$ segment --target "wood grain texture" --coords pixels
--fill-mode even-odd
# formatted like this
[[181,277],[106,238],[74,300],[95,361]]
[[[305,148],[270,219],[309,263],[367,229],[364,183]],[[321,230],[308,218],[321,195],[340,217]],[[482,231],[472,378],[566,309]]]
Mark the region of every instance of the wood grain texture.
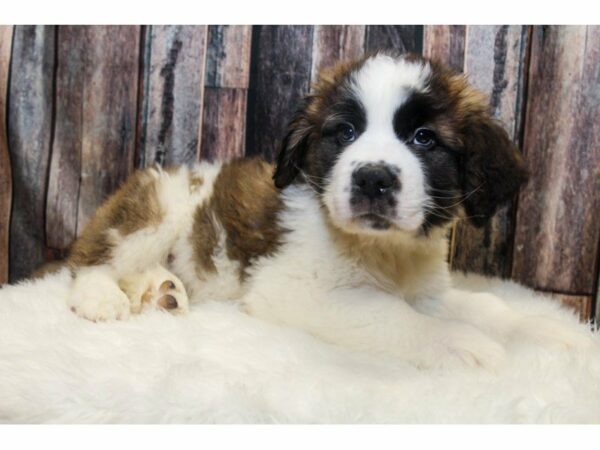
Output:
[[[489,95],[492,113],[504,125],[512,139],[518,143],[522,128],[521,111],[526,80],[528,37],[528,27],[518,26],[467,26],[464,70],[471,83]],[[504,277],[509,276],[511,267],[514,223],[514,205],[512,202],[502,208],[484,228],[475,228],[466,221],[459,222],[454,231],[452,265],[453,269]]]
[[425,25],[423,31],[423,55],[425,56],[445,63],[462,72],[464,67],[466,26],[460,25]]
[[560,26],[556,27],[534,27],[528,94],[528,102],[524,143],[525,153],[533,174],[527,186],[520,194],[517,215],[512,276],[525,284],[544,290],[579,295],[592,295],[596,279],[597,255],[600,232],[600,130],[598,126],[600,119],[600,26]]
[[554,294],[554,297],[559,299],[561,303],[577,312],[579,316],[581,321],[585,322],[589,321],[592,317],[592,296],[583,296],[560,294]]
[[16,26],[14,30],[13,47],[11,59],[10,92],[8,106],[8,137],[13,179],[13,202],[10,232],[10,280],[13,282],[27,275],[45,261],[45,233],[44,220],[47,176],[50,151],[52,112],[53,104],[53,79],[55,48],[55,26]]
[[248,101],[246,155],[262,155],[271,161],[277,153],[287,123],[290,119],[302,96],[308,92],[311,72],[311,59],[313,36],[313,26],[255,26],[253,29],[251,71]]
[[315,81],[320,70],[334,64],[338,61],[359,58],[364,52],[366,27],[362,25],[316,25],[314,29],[312,59],[312,65],[311,82]]
[[247,93],[249,82],[251,35],[252,29],[248,26],[209,26],[205,89],[204,96],[204,108],[202,126],[201,159],[212,160],[216,159],[225,160],[244,155],[246,119]]
[[394,49],[403,52],[410,52],[418,54],[422,54],[423,48],[423,26],[417,25],[398,25],[394,26],[388,25],[370,25],[366,27],[366,34],[365,47],[366,51],[375,51],[379,49]]
[[[595,307],[595,322],[597,327],[597,329],[600,323],[600,267],[597,267],[597,276],[595,296],[593,300],[593,307]],[[597,261],[597,265],[600,266],[600,261]]]
[[12,44],[13,26],[0,26],[0,286],[8,282],[9,260],[9,234],[12,198],[12,178],[8,145],[6,125],[6,99],[8,92],[8,80],[10,65],[10,56]]
[[90,64],[86,47],[88,46],[76,30],[65,27],[58,27],[57,55],[54,132],[50,165],[46,210],[46,244],[56,250],[65,250],[77,236],[77,216],[82,165],[83,126],[83,109],[86,72]]
[[201,133],[207,35],[207,26],[150,26],[145,28],[143,68],[140,109],[138,130],[140,134],[137,167],[144,167],[157,163],[163,165],[187,163],[199,160]]
[[249,79],[252,26],[237,26],[215,25],[208,27],[208,40],[206,60],[206,73],[205,86],[248,89]]
[[64,249],[81,230],[95,210],[124,180],[132,170],[134,157],[140,29],[136,26],[64,26],[59,29],[58,37],[57,96],[54,138],[48,190],[47,217],[48,246],[57,249]]
[[205,98],[201,156],[202,160],[226,160],[243,156],[245,141],[245,128],[247,93],[246,89],[205,87]]

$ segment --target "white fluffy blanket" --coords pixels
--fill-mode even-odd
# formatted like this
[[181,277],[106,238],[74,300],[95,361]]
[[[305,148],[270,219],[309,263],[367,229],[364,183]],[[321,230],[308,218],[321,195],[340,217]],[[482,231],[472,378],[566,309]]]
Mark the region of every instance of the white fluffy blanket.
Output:
[[[589,422],[600,423],[600,356],[522,344],[510,349],[511,363],[497,374],[472,368],[459,371],[420,371],[398,361],[349,352],[324,343],[300,332],[264,323],[241,313],[235,305],[210,302],[194,306],[188,316],[176,317],[160,312],[145,313],[126,322],[96,324],[76,317],[64,304],[67,277],[65,273],[18,286],[7,286],[0,290],[0,422],[124,422],[131,423],[180,422],[291,422],[300,423],[397,422]],[[493,291],[520,309],[561,318],[573,327],[587,328],[556,303],[512,283],[457,276],[457,283],[464,288]]]

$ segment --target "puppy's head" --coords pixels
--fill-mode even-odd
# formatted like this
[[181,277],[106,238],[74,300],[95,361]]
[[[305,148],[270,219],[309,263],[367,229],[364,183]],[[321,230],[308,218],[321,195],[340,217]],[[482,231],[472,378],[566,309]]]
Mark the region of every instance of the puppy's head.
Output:
[[274,179],[277,187],[282,188],[295,181],[310,184],[318,194],[334,224],[344,230],[355,233],[386,233],[393,231],[425,233],[433,227],[444,225],[463,212],[472,223],[481,227],[494,213],[498,206],[510,199],[527,177],[523,160],[504,129],[491,117],[485,96],[470,86],[463,76],[442,65],[414,56],[400,56],[380,53],[355,62],[342,64],[323,73],[291,121],[278,158]]

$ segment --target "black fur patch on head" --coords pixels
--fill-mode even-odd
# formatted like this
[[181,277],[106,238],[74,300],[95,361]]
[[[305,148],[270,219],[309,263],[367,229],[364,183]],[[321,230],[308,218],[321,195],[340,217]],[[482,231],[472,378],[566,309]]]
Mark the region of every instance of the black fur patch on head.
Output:
[[509,201],[519,188],[528,178],[528,173],[524,162],[519,151],[509,138],[507,133],[502,126],[490,117],[472,117],[466,125],[464,131],[465,150],[466,152],[463,173],[464,209],[471,222],[476,226],[481,227],[493,216],[499,206]]
[[314,134],[314,126],[310,121],[306,108],[307,100],[299,108],[288,125],[287,132],[282,142],[280,150],[277,158],[276,169],[273,175],[274,183],[277,188],[284,188],[294,181],[302,169],[310,143],[311,134]]
[[341,128],[347,126],[352,126],[357,137],[366,130],[366,112],[358,99],[347,89],[343,89],[341,93],[332,100],[332,104],[324,111],[320,119],[320,134],[308,151],[306,156],[305,167],[309,177],[308,181],[321,193],[324,188],[324,182],[333,168],[339,156],[348,144],[339,141],[339,135]]
[[[425,219],[422,229],[426,233],[431,227],[442,225],[451,220],[456,214],[461,197],[460,168],[461,159],[459,153],[444,142],[436,124],[444,118],[445,111],[442,103],[436,103],[435,95],[415,92],[408,97],[407,101],[400,106],[394,115],[393,127],[398,139],[404,142],[413,153],[420,160],[427,184],[426,191],[431,200],[425,212]],[[416,131],[424,127],[434,133],[434,145],[427,148],[417,145],[413,141]]]
[[440,115],[442,111],[441,106],[436,104],[434,99],[429,95],[422,93],[415,92],[410,95],[405,103],[401,105],[395,113],[393,121],[394,130],[399,139],[405,141],[411,138],[417,128],[421,127],[431,122],[434,118]]
[[319,192],[324,191],[326,179],[346,145],[339,140],[340,129],[344,126],[351,125],[358,137],[366,128],[366,111],[350,87],[352,72],[360,65],[354,64],[355,69],[339,73],[337,83],[329,84],[322,81],[323,86],[317,86],[317,92],[307,96],[290,123],[280,151],[274,176],[276,186],[280,188],[287,186],[296,179],[309,183]]
[[444,107],[444,119],[440,121],[447,132],[450,129],[451,139],[447,139],[448,147],[456,151],[460,156],[459,172],[461,183],[460,187],[461,193],[460,203],[471,223],[479,227],[484,225],[501,205],[509,201],[528,178],[527,170],[522,156],[504,128],[492,117],[487,98],[479,91],[470,86],[464,77],[448,67],[435,62],[431,62],[432,71],[429,83],[428,95],[433,97]]
[[321,135],[324,137],[336,133],[339,126],[345,124],[352,124],[357,132],[362,133],[366,127],[366,116],[363,106],[351,90],[344,89],[329,107],[323,112],[322,116]]

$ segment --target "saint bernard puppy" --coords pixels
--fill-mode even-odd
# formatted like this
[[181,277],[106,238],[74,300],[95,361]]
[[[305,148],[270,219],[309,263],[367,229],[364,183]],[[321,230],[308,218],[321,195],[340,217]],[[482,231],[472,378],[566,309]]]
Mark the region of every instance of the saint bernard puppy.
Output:
[[324,71],[291,120],[275,166],[261,160],[250,159],[166,169],[152,168],[137,172],[99,208],[73,246],[65,262],[74,278],[68,305],[77,314],[92,321],[124,319],[147,308],[159,308],[176,313],[187,311],[189,301],[236,300],[256,318],[301,329],[327,342],[359,351],[392,356],[422,367],[446,367],[458,364],[496,368],[504,362],[506,344],[515,337],[552,340],[567,346],[585,342],[585,336],[576,335],[549,319],[522,316],[491,294],[462,292],[452,288],[447,261],[449,227],[458,217],[482,226],[504,202],[512,198],[527,177],[524,162],[502,126],[490,116],[487,99],[459,74],[442,65],[420,57],[381,52]]

